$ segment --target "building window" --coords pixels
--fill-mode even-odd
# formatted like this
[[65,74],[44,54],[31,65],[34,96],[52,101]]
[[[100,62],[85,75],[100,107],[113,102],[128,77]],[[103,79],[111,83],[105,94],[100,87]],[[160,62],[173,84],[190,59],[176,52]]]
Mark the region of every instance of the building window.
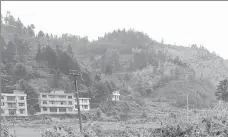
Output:
[[7,99],[7,101],[15,101],[15,97],[11,96],[8,96]]
[[72,108],[68,108],[68,111],[71,112],[72,112],[73,109]]
[[69,101],[68,104],[71,105],[72,105],[72,101]]
[[2,104],[3,107],[5,105],[3,101]]
[[61,105],[65,105],[65,102],[61,102]]
[[43,104],[47,104],[47,101],[43,101]]
[[9,109],[9,115],[14,116],[16,115],[16,109]]
[[51,104],[54,104],[54,101],[50,101]]
[[59,108],[59,112],[66,112],[66,108]]
[[21,109],[19,110],[20,114],[24,114],[25,110],[23,109]]
[[8,107],[12,108],[16,108],[16,103],[8,103]]
[[68,96],[68,99],[72,99],[72,96]]
[[84,105],[84,109],[88,109],[88,105]]
[[1,99],[4,100],[4,96],[1,96]]
[[79,108],[78,107],[78,105],[75,105],[75,109]]
[[50,108],[50,112],[57,112],[57,108]]
[[19,100],[24,100],[24,98],[25,97],[21,96],[20,95]]
[[19,103],[20,108],[21,107],[26,105],[23,103]]
[[46,98],[48,96],[46,95],[42,95],[42,98]]
[[55,98],[55,96],[53,95],[49,95],[50,98]]
[[47,108],[45,107],[44,106],[43,111],[47,111]]
[[64,95],[60,95],[59,98],[66,98],[66,96]]

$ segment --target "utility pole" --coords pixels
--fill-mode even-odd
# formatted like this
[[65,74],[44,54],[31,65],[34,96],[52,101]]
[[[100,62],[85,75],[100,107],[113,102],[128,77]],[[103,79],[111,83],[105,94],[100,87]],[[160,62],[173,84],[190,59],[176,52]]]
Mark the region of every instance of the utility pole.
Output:
[[77,80],[77,76],[81,76],[81,73],[79,71],[75,70],[70,70],[70,76],[71,74],[74,78],[75,89],[77,101],[78,112],[79,120],[80,131],[82,134],[82,124],[81,113],[80,109],[79,94],[78,86],[77,83],[78,85]]
[[[2,65],[1,67],[2,59],[2,52],[4,51],[4,47],[6,47],[6,44],[2,36],[0,36],[0,86],[1,84],[2,75],[1,77],[1,71],[2,67],[1,69]],[[0,114],[0,123],[1,123],[3,122],[1,121],[2,119],[2,114]],[[0,133],[2,133],[1,128],[2,130],[1,124],[0,125]],[[0,87],[0,89],[0,95],[2,92]]]
[[189,109],[189,105],[188,94],[187,97],[187,124],[188,122],[188,117]]

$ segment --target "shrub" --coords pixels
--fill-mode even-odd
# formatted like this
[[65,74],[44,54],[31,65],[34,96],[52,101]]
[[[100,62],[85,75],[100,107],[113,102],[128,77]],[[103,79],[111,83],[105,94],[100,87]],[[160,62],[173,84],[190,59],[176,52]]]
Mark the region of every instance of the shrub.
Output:
[[148,113],[145,111],[144,110],[141,117],[144,118],[148,118]]
[[102,112],[100,108],[98,108],[93,110],[92,110],[82,113],[82,119],[86,121],[93,120],[94,121],[95,120],[99,120],[101,118],[102,114]]

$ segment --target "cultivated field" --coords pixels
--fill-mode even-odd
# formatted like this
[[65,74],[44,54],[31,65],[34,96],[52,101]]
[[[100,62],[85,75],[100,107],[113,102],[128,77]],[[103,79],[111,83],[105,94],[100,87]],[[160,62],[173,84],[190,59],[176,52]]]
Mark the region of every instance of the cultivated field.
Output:
[[[170,109],[163,108],[167,115],[159,114],[152,116],[150,113],[146,116],[140,118],[136,118],[123,121],[98,120],[96,121],[88,120],[83,123],[84,130],[83,131],[92,137],[113,137],[118,136],[122,137],[126,136],[133,137],[141,137],[166,136],[170,137],[177,136],[181,137],[188,136],[196,136],[200,137],[204,136],[213,137],[213,136],[226,137],[228,128],[228,110],[225,104],[221,104],[211,109],[199,110],[189,110],[187,118],[186,110],[177,109],[171,113]],[[61,120],[55,118],[51,121],[37,120],[23,122],[21,121],[16,122],[14,129],[12,124],[8,123],[10,126],[11,132],[13,133],[15,129],[17,137],[65,137],[80,137],[78,122],[76,118],[71,119],[67,119]],[[46,136],[41,134],[46,132]],[[60,135],[60,133],[64,134],[66,135]]]

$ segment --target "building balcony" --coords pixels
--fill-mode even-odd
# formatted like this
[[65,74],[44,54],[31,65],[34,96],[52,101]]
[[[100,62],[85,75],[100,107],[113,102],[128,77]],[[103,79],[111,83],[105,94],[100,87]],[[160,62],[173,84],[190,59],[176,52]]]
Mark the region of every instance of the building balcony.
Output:
[[40,104],[41,107],[71,107],[75,105],[71,104],[73,105],[66,104],[62,105],[63,104]]
[[[80,110],[83,111],[89,111],[90,109],[91,108],[85,109],[81,107]],[[78,112],[78,109],[76,108],[75,107],[74,112]]]
[[73,111],[69,112],[71,111],[61,112],[57,111],[57,112],[43,111],[41,113],[40,111],[38,115],[41,114],[50,114],[48,115],[57,114],[75,114],[75,112]]
[[38,99],[42,101],[43,100],[48,100],[51,101],[49,100],[54,101],[69,101],[74,99],[62,98],[53,98],[47,97],[45,98],[40,98]]
[[8,108],[8,106],[4,105],[5,106],[1,106],[1,108]]
[[16,103],[18,101],[14,100],[2,100],[2,102],[11,102]]
[[25,106],[20,106],[16,107],[19,108],[17,109],[24,108],[22,109],[27,108],[26,104]]
[[[90,102],[79,102],[80,105],[90,105]],[[75,102],[74,105],[77,105],[77,102]]]
[[5,108],[10,109],[17,109],[17,106],[8,106]]
[[16,100],[16,102],[26,102],[26,100]]

